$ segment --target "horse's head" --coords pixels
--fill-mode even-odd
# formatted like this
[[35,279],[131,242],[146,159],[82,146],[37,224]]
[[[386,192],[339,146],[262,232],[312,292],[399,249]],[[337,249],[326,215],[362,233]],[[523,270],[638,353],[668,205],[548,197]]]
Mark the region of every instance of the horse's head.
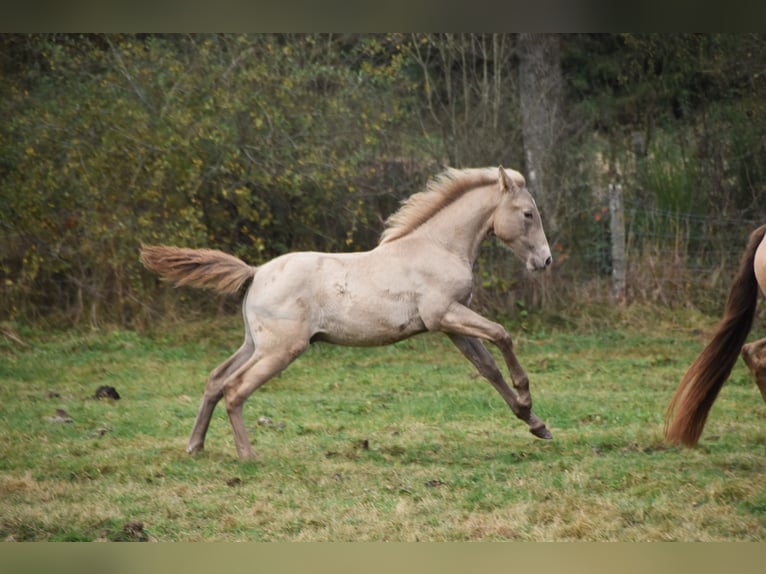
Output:
[[551,253],[535,201],[527,189],[523,176],[519,173],[512,170],[506,170],[500,165],[499,170],[499,184],[503,194],[501,201],[494,214],[492,231],[500,239],[521,259],[525,261],[527,269],[531,271],[542,270],[551,264],[552,260]]

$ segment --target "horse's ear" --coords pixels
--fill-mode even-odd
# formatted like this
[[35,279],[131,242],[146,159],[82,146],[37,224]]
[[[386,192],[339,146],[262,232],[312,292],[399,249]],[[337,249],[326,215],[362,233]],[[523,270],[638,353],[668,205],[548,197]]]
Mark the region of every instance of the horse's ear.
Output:
[[517,186],[509,176],[501,164],[498,169],[499,169],[499,178],[500,184],[502,191],[508,192],[517,190]]

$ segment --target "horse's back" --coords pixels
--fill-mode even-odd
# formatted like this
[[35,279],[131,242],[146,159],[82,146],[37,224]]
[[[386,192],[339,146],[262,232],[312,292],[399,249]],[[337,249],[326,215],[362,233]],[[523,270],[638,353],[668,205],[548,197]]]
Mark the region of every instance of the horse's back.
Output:
[[346,276],[362,265],[369,252],[359,253],[327,253],[306,251],[289,253],[278,257],[258,267],[251,290],[256,298],[273,301],[292,298],[297,294],[305,293],[320,296],[328,284],[342,282]]
[[245,310],[253,332],[258,333],[259,325],[273,332],[281,324],[300,325],[303,335],[313,340],[323,340],[337,344],[367,346],[389,344],[426,330],[418,314],[419,289],[410,272],[400,264],[382,256],[381,252],[369,251],[356,253],[297,252],[281,256],[259,267],[245,300]]

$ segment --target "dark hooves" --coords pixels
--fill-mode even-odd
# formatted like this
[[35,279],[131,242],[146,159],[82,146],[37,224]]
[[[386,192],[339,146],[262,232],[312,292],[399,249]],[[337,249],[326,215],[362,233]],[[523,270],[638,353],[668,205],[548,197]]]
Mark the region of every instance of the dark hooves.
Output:
[[544,424],[542,426],[530,429],[530,432],[535,436],[539,438],[549,440],[553,438],[552,434],[550,432]]

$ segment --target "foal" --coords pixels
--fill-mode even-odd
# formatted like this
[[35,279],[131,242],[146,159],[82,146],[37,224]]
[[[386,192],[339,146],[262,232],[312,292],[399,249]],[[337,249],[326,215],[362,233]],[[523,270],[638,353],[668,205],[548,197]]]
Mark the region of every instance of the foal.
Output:
[[[142,246],[143,265],[180,285],[190,285],[230,293],[244,292],[243,311],[245,338],[241,348],[210,374],[187,447],[189,454],[203,450],[205,436],[215,406],[223,397],[240,459],[254,458],[242,416],[243,403],[259,387],[284,369],[316,340],[343,345],[369,346],[390,344],[425,331],[443,331],[501,395],[515,415],[528,424],[530,431],[539,438],[552,438],[544,423],[533,412],[528,378],[515,355],[511,338],[504,328],[468,308],[473,284],[472,269],[482,241],[493,233],[526,263],[528,271],[543,270],[551,264],[551,254],[536,204],[527,189],[522,174],[502,167],[446,171],[430,182],[426,190],[410,197],[389,219],[378,246],[367,253],[331,253],[301,252],[286,254],[255,268],[221,251],[160,246]],[[515,390],[511,389],[482,340],[491,342],[501,350]]]

